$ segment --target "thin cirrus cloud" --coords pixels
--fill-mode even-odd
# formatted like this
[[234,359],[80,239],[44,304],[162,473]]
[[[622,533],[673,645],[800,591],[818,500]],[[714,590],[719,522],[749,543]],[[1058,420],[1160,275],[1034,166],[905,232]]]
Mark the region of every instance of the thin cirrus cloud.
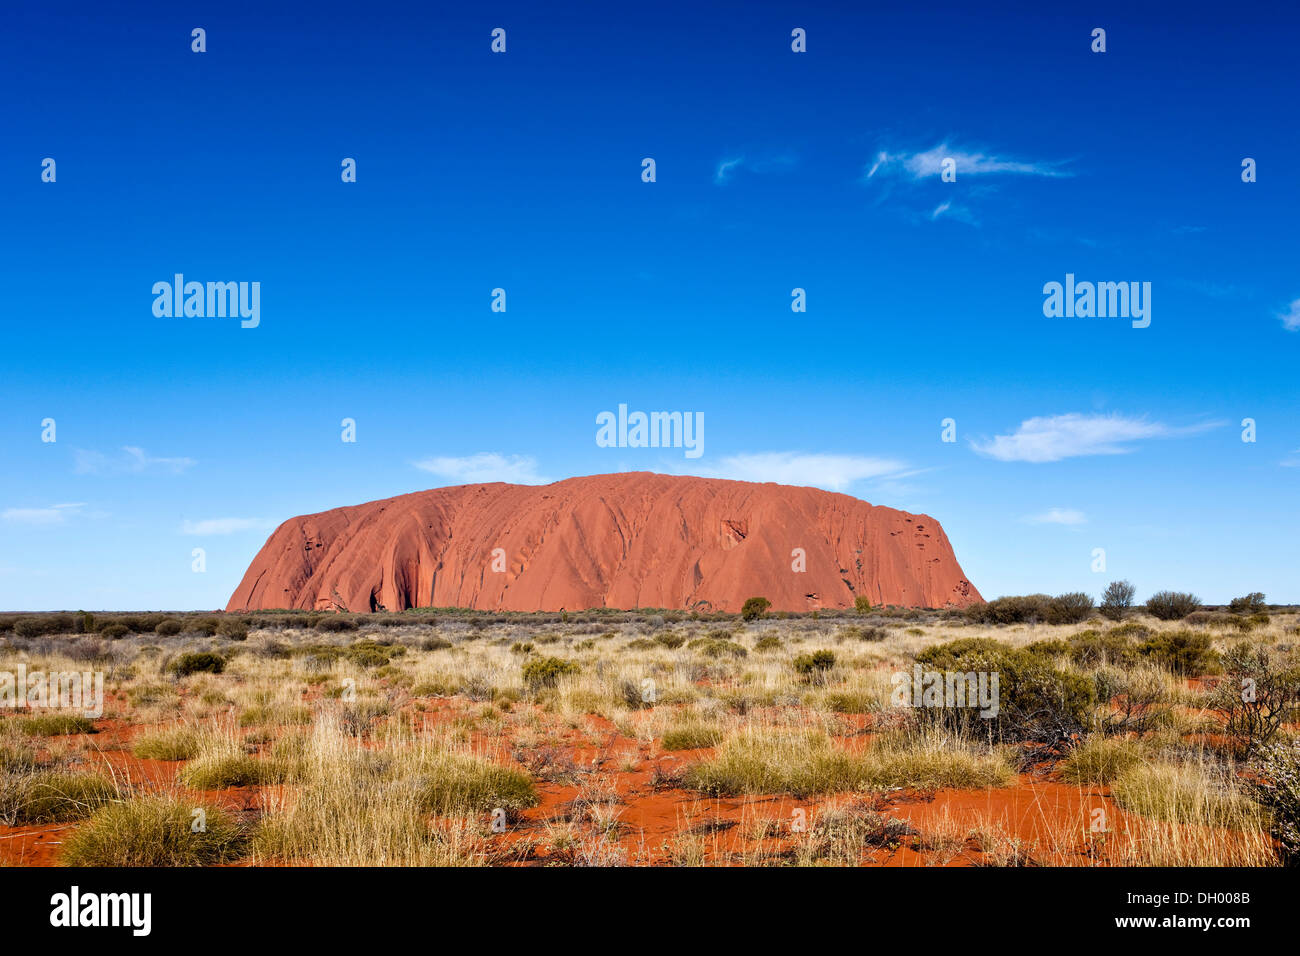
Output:
[[1291,302],[1287,310],[1278,315],[1281,320],[1284,328],[1289,331],[1300,331],[1300,299],[1296,299]]
[[0,519],[12,523],[41,526],[63,524],[71,517],[79,515],[86,506],[85,503],[61,503],[41,508],[8,508],[0,513]]
[[413,462],[415,467],[455,483],[464,484],[502,482],[517,484],[535,485],[551,483],[551,479],[539,474],[536,460],[529,456],[514,455],[508,456],[493,452],[484,452],[464,457],[432,457]]
[[735,174],[743,170],[760,175],[780,171],[795,165],[796,161],[794,156],[783,154],[749,159],[744,156],[723,159],[716,165],[713,179],[714,185],[725,185],[733,180]]
[[1023,519],[1027,523],[1040,525],[1049,524],[1068,526],[1078,526],[1086,523],[1087,519],[1083,512],[1076,509],[1064,508],[1053,508],[1038,514],[1027,516]]
[[1220,422],[1210,422],[1179,428],[1156,422],[1114,414],[1107,415],[1070,414],[1031,418],[1023,421],[1015,432],[985,440],[972,440],[971,445],[978,454],[1001,461],[1039,463],[1054,462],[1073,457],[1123,454],[1133,451],[1133,443],[1146,439],[1164,439],[1188,436],[1221,426]]
[[940,175],[943,170],[944,159],[953,159],[958,180],[965,176],[1013,175],[1019,176],[1060,177],[1073,176],[1072,172],[1062,168],[1063,162],[1019,160],[978,151],[964,150],[945,143],[924,151],[894,153],[884,150],[879,151],[864,175],[868,181],[879,175],[898,175],[917,181]]
[[227,518],[204,519],[195,521],[185,520],[181,527],[181,534],[203,536],[226,535],[248,530],[266,529],[270,527],[272,523],[265,519],[255,518]]
[[755,482],[774,482],[779,484],[817,487],[841,493],[858,481],[896,479],[917,473],[903,462],[892,459],[865,456],[788,452],[765,452],[733,455],[722,459],[717,466],[705,470],[703,476]]
[[181,474],[198,463],[189,457],[158,457],[147,454],[142,448],[135,446],[123,446],[119,453],[110,455],[101,452],[78,449],[75,453],[75,471],[79,474],[106,475],[139,474],[157,472]]

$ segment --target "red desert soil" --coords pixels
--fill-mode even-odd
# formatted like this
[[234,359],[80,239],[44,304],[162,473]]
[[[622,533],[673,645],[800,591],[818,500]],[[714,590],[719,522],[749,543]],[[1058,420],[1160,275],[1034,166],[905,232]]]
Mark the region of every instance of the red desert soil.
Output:
[[[273,533],[254,559],[227,606],[228,612],[282,608],[366,611],[449,606],[510,612],[652,607],[738,611],[747,598],[761,594],[782,611],[851,607],[859,594],[878,604],[926,607],[964,606],[982,599],[965,576],[939,523],[928,516],[910,514],[819,489],[637,472],[573,478],[542,487],[497,483],[441,488],[289,519]],[[793,571],[801,548],[806,570]]]
[[[603,860],[663,866],[682,856],[683,843],[698,842],[702,860],[715,865],[736,865],[765,857],[790,860],[803,835],[792,832],[791,822],[799,810],[812,834],[827,808],[868,800],[875,811],[910,824],[923,836],[955,828],[963,835],[949,848],[910,845],[866,851],[861,863],[890,866],[976,865],[989,857],[964,834],[973,826],[990,825],[1005,839],[1023,841],[1036,863],[1088,865],[1087,840],[1081,829],[1093,808],[1103,807],[1121,832],[1142,823],[1117,809],[1103,788],[1080,788],[1024,773],[1012,788],[983,790],[898,791],[872,796],[838,795],[798,799],[782,795],[716,798],[682,789],[675,779],[687,765],[711,756],[709,749],[665,753],[636,737],[624,737],[604,718],[589,714],[575,727],[539,710],[536,715],[549,726],[549,743],[526,751],[542,802],[513,822],[507,832],[489,837],[488,849],[497,864],[537,866],[572,864],[575,850],[554,836],[594,801],[618,810],[619,825],[605,843]],[[200,802],[223,807],[253,822],[266,807],[266,798],[293,792],[293,787],[234,787],[218,791],[191,791],[181,786],[177,775],[185,763],[137,759],[129,752],[134,738],[154,725],[129,723],[112,714],[97,722],[98,733],[80,738],[84,745],[82,769],[103,769],[136,790],[185,793]],[[0,865],[55,866],[63,844],[79,822],[0,828]],[[482,705],[454,698],[431,700],[408,714],[421,726],[446,725],[474,715]],[[855,750],[872,744],[868,717],[846,717],[838,745]],[[482,753],[513,764],[510,741],[473,731],[469,739]],[[1076,845],[1052,849],[1051,833],[1079,831]]]

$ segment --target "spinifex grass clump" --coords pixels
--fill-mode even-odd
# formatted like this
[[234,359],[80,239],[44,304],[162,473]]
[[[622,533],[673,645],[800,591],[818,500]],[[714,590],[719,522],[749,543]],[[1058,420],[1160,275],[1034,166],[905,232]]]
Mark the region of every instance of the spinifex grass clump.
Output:
[[24,718],[18,723],[23,732],[35,736],[55,736],[77,734],[91,734],[97,732],[93,720],[80,715],[52,713]]
[[959,739],[939,734],[902,734],[885,738],[858,755],[838,747],[827,735],[813,731],[795,732],[749,728],[723,742],[714,757],[688,768],[684,780],[686,787],[720,795],[763,794],[789,794],[795,796],[900,787],[932,788],[1005,786],[1015,776],[1005,757],[996,751],[982,750]]
[[81,773],[59,770],[46,770],[27,774],[19,774],[0,781],[0,820],[12,825],[60,822],[82,818],[119,795],[118,788],[112,780],[99,773]]
[[189,760],[198,754],[201,743],[201,735],[195,728],[180,725],[176,725],[140,735],[135,741],[132,750],[136,758],[169,761]]
[[[86,867],[132,867],[203,866],[233,862],[246,854],[249,845],[248,830],[225,811],[210,807],[197,807],[190,801],[167,795],[147,795],[112,803],[102,808],[68,838],[60,860],[64,865]],[[201,821],[202,827],[195,827],[196,820]]]
[[472,865],[483,862],[483,849],[474,833],[485,827],[491,813],[500,808],[509,818],[538,801],[533,781],[521,771],[473,753],[442,738],[419,732],[406,725],[390,725],[371,748],[346,733],[334,715],[322,714],[311,731],[275,759],[283,761],[296,792],[272,798],[256,839],[255,852],[260,862],[309,862],[319,865]]

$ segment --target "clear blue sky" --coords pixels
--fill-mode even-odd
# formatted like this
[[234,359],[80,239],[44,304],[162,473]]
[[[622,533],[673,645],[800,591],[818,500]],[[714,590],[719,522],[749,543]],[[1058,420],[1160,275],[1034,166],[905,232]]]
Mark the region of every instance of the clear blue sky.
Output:
[[[468,480],[545,480],[636,468],[818,485],[939,519],[968,575],[984,594],[1101,589],[1111,578],[1129,577],[1140,592],[1186,588],[1215,603],[1250,590],[1300,602],[1300,401],[1295,378],[1300,349],[1300,138],[1294,46],[1300,15],[1282,5],[1026,4],[984,14],[945,4],[900,5],[704,4],[388,4],[142,3],[125,10],[76,2],[7,6],[0,29],[0,196],[5,339],[0,378],[0,609],[222,607],[273,525],[292,515]],[[193,280],[261,282],[261,325],[245,330],[233,319],[154,317],[152,286],[178,272]],[[596,446],[596,414],[618,407],[704,413],[705,453]],[[1043,316],[1044,283],[1078,279],[1152,283],[1152,322]],[[1092,28],[1107,29],[1107,52],[1090,52]],[[342,158],[357,159],[358,182],[341,182]],[[207,53],[191,53],[192,28],[207,30]],[[1258,182],[1241,182],[1242,158],[1258,161]],[[507,29],[507,53],[490,52],[494,27]],[[793,288],[807,289],[807,313],[791,313]],[[791,52],[792,28],[807,30],[807,53]],[[357,420],[357,442],[340,441],[342,418]],[[641,182],[642,158],[656,159],[657,182]],[[207,549],[206,573],[190,570],[194,547]],[[1243,417],[1257,421],[1257,442],[1241,441]],[[56,159],[56,183],[41,182],[43,158]],[[489,310],[496,287],[507,290],[507,312]],[[57,442],[41,442],[44,418],[55,418]],[[1105,548],[1107,572],[1092,572],[1093,548]],[[956,420],[957,442],[939,440],[947,417]],[[956,183],[934,173],[951,156]]]

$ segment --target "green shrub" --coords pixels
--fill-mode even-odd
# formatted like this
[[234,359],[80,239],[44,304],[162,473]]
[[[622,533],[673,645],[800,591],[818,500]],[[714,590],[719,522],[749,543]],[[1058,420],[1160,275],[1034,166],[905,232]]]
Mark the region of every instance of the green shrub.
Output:
[[686,642],[685,636],[676,632],[669,631],[659,634],[654,637],[655,641],[665,647],[675,650],[681,648]]
[[1107,637],[1121,637],[1141,640],[1149,636],[1155,631],[1150,627],[1137,621],[1130,621],[1109,629]]
[[794,670],[801,675],[808,676],[831,669],[836,664],[836,655],[832,651],[823,649],[807,654],[801,654],[795,657],[792,663]]
[[313,624],[316,630],[329,633],[340,633],[358,630],[358,623],[353,619],[339,615],[321,617]]
[[[1056,639],[1034,641],[1023,648],[1029,654],[1046,658],[1060,658],[1070,655],[1070,645],[1064,641]],[[1097,632],[1082,632],[1095,634]]]
[[221,622],[218,618],[210,616],[205,617],[192,618],[187,621],[185,630],[190,633],[194,633],[206,636],[212,636],[216,634]]
[[1103,634],[1090,629],[1071,636],[1069,640],[1069,652],[1072,661],[1081,667],[1092,668],[1108,663],[1120,665],[1130,665],[1138,659],[1138,651],[1127,637],[1116,633],[1117,628]]
[[99,632],[102,637],[112,640],[118,640],[126,636],[131,631],[126,625],[119,623],[109,623],[102,627]]
[[865,595],[856,595],[854,603],[856,612],[860,614],[866,614],[872,612],[872,606],[869,598]]
[[555,686],[560,677],[580,673],[580,667],[576,662],[553,657],[540,657],[525,662],[522,668],[522,676],[525,683],[531,690]]
[[1094,604],[1090,595],[1082,592],[1071,592],[1054,597],[1048,602],[1045,619],[1048,624],[1076,624],[1086,619],[1093,613]]
[[12,632],[19,637],[30,638],[42,636],[47,633],[44,621],[36,617],[20,617],[12,623]]
[[201,672],[219,674],[225,670],[226,662],[222,656],[213,652],[189,652],[181,655],[168,664],[168,670],[178,676],[182,677]]
[[1180,676],[1197,676],[1205,673],[1217,662],[1217,654],[1211,646],[1211,639],[1208,635],[1184,629],[1180,630],[1154,633],[1136,649],[1142,656]]
[[1044,593],[1024,596],[1004,596],[991,601],[970,605],[966,610],[966,617],[974,623],[1000,625],[1046,621],[1052,598]]
[[779,637],[772,635],[767,635],[760,638],[755,642],[754,650],[762,652],[779,650],[783,645]]
[[155,633],[161,636],[174,636],[180,633],[183,629],[183,623],[174,619],[167,619],[160,622],[155,628]]
[[962,733],[989,734],[1006,741],[1034,741],[1055,743],[1069,739],[1089,725],[1095,700],[1093,684],[1083,676],[1053,667],[1051,659],[986,638],[965,638],[927,648],[915,657],[923,668],[949,673],[998,674],[997,715],[985,718],[976,707],[966,706],[923,708],[920,712],[920,720],[935,722]]
[[744,602],[741,612],[741,618],[745,621],[753,621],[762,617],[771,606],[771,602],[767,599],[763,597],[751,597]]
[[247,639],[248,635],[248,626],[243,622],[237,619],[227,618],[220,622],[218,629],[218,634],[228,639],[235,641],[243,641]]
[[1158,619],[1167,621],[1181,619],[1200,608],[1200,599],[1192,594],[1183,592],[1161,591],[1152,595],[1146,603],[1147,612]]

